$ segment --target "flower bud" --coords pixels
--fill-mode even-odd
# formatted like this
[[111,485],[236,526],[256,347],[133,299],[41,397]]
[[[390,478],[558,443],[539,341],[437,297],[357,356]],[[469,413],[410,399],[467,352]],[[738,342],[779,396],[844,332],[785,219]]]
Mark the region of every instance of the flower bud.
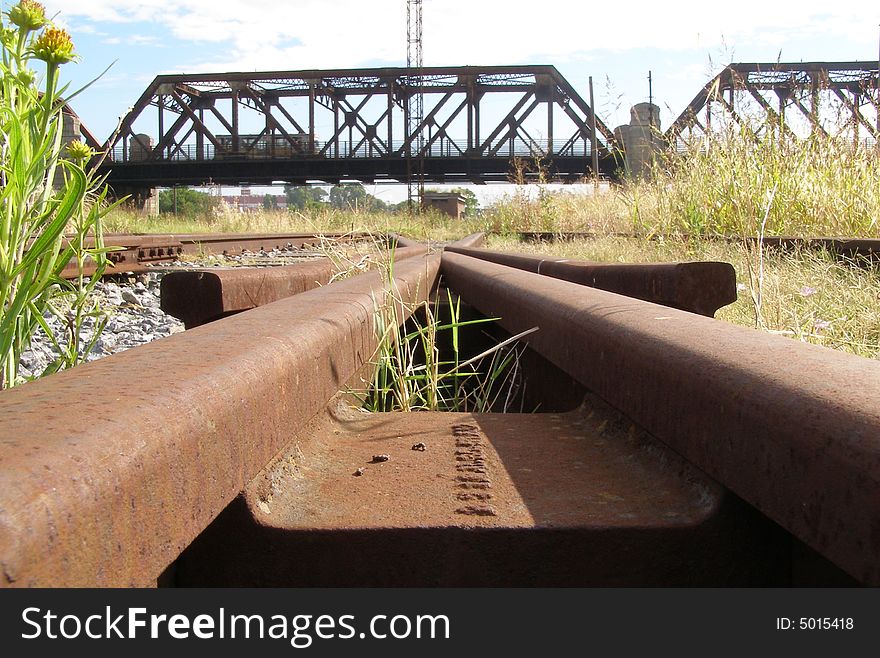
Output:
[[18,72],[18,79],[22,86],[27,87],[31,86],[36,80],[36,75],[34,71],[30,69],[23,69]]
[[7,28],[4,24],[0,29],[0,43],[7,50],[12,51],[17,40],[17,31],[11,28]]
[[71,159],[76,162],[83,161],[90,159],[95,153],[87,144],[79,140],[72,140],[67,144],[66,149]]
[[45,16],[45,10],[42,4],[33,0],[22,0],[8,11],[8,15],[10,22],[23,29],[29,31],[37,30],[48,22]]

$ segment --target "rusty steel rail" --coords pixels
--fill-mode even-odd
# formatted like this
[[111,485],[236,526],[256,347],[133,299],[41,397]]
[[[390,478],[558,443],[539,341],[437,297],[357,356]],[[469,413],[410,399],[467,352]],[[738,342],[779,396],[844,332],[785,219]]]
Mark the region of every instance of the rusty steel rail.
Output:
[[390,233],[386,236],[389,242],[395,244],[397,249],[412,247],[421,245],[422,243],[406,236],[395,233]]
[[239,253],[244,250],[256,251],[263,250],[269,251],[273,249],[318,247],[324,241],[348,242],[369,237],[367,233],[354,232],[350,233],[326,233],[322,234],[310,233],[248,234],[181,234],[177,236],[183,246],[186,253],[192,253],[200,250],[213,254],[220,254]]
[[[765,247],[776,248],[782,250],[789,250],[803,248],[820,251],[824,251],[849,258],[875,261],[880,258],[880,239],[858,238],[842,238],[826,237],[808,238],[785,236],[764,236],[761,241]],[[757,243],[759,239],[751,236],[748,241],[753,244]]]
[[472,249],[452,245],[445,247],[448,251],[540,274],[711,317],[720,308],[737,300],[735,269],[729,263],[713,262],[666,263],[658,264],[627,264],[605,263],[514,254],[482,249]]
[[[104,239],[105,247],[116,248],[107,255],[112,264],[106,273],[135,272],[143,271],[150,265],[169,261],[189,255],[207,254],[216,255],[240,254],[244,250],[254,251],[290,248],[301,249],[320,245],[322,240],[345,241],[364,239],[368,234],[358,233],[334,233],[320,234],[298,233],[270,234],[105,234]],[[69,263],[60,275],[66,278],[72,278],[78,275],[74,263]],[[95,241],[91,238],[86,241],[86,246],[93,247]],[[94,268],[87,265],[85,274],[94,273]]]
[[668,445],[864,584],[880,585],[880,425],[880,363],[641,301],[446,251],[443,255],[441,271],[447,284],[485,314],[502,318],[501,323],[512,334],[537,326],[541,329],[527,338],[531,347]]
[[[847,258],[875,261],[880,258],[880,239],[870,238],[820,237],[778,236],[765,236],[761,238],[753,236],[705,236],[698,239],[715,240],[734,243],[746,242],[753,245],[760,242],[766,247],[782,250],[808,249],[818,251],[824,251]],[[531,231],[518,233],[520,240],[530,242],[546,242],[586,240],[608,237],[633,239],[654,240],[661,236],[648,237],[634,233],[618,232],[606,233],[584,232],[553,232]],[[684,241],[693,239],[686,234],[679,236]]]
[[[163,311],[182,320],[187,329],[242,311],[328,284],[336,272],[335,266],[326,258],[310,262],[270,268],[201,269],[171,272],[164,276],[161,283],[161,307]],[[392,234],[388,238],[399,246],[393,253],[395,261],[426,253],[428,246],[403,236]],[[453,246],[481,245],[485,239],[485,233],[475,233],[453,243]]]
[[[380,272],[370,272],[189,331],[3,392],[0,398],[0,586],[153,586],[162,572],[290,439],[370,359],[375,346],[373,296],[386,285]],[[394,282],[403,300],[426,300],[438,274],[439,255],[404,260],[394,268]],[[107,386],[122,374],[137,375],[137,387]]]
[[338,268],[330,259],[321,258],[310,262],[297,263],[289,266],[266,268],[234,268],[219,270],[202,269],[170,272],[163,277],[160,285],[161,309],[166,313],[183,321],[187,330],[235,313],[260,306],[328,284]]
[[[328,284],[337,272],[337,267],[329,258],[321,258],[309,262],[297,263],[288,266],[255,268],[241,267],[225,269],[201,269],[169,272],[163,277],[160,285],[161,307],[163,311],[182,320],[188,329],[219,319],[226,316],[263,305]],[[423,245],[396,249],[393,254],[395,261],[425,254],[428,247]]]
[[[462,247],[480,247],[484,245],[485,241],[485,232],[477,232],[447,244]],[[417,246],[425,244],[412,238],[395,233],[391,233],[387,235],[388,241],[396,243],[397,247],[402,248]]]
[[478,232],[464,237],[445,246],[448,248],[479,248],[484,246],[486,237],[484,232]]

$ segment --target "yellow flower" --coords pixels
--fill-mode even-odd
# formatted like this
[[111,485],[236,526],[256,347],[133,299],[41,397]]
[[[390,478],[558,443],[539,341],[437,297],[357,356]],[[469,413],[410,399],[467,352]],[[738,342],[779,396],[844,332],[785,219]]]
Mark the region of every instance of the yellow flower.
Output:
[[53,27],[47,27],[39,36],[33,44],[33,53],[36,58],[44,61],[50,65],[59,65],[71,61],[75,58],[73,43],[69,34],[66,30]]
[[95,153],[87,144],[79,140],[72,140],[67,144],[66,149],[71,159],[78,162],[90,159]]
[[14,24],[26,30],[30,31],[38,29],[47,23],[45,15],[45,10],[42,4],[33,0],[21,0],[18,4],[10,9],[8,13],[9,20]]

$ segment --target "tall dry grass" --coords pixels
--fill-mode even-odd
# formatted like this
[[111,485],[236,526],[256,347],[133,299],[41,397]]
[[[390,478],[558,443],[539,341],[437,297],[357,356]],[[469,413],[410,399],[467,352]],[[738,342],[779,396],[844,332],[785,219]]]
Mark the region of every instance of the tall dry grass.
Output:
[[150,217],[133,210],[117,210],[104,221],[107,232],[124,233],[272,233],[289,232],[328,233],[343,232],[398,233],[420,240],[439,240],[462,236],[467,233],[482,230],[483,223],[478,220],[457,220],[434,211],[412,216],[406,213],[372,212],[360,210],[341,210],[328,207],[295,211],[280,210],[272,211],[267,210],[245,213],[227,209],[204,216],[190,218],[168,214]]
[[851,137],[815,135],[801,139],[766,130],[758,137],[750,129],[729,129],[706,139],[694,140],[658,156],[651,179],[632,179],[593,196],[550,191],[545,186],[534,196],[518,191],[484,212],[485,227],[496,232],[543,231],[623,232],[644,235],[738,236],[775,235],[880,237],[880,153],[876,147],[853,143]]
[[749,129],[729,130],[710,138],[687,143],[683,151],[670,151],[657,160],[652,181],[631,183],[625,189],[634,226],[646,232],[657,233],[681,232],[699,235],[775,235],[880,236],[880,155],[876,148],[854,143],[848,136],[827,136],[817,133],[805,138],[796,138],[768,130],[758,138]]
[[165,215],[150,219],[132,211],[118,211],[105,221],[108,230],[119,232],[320,232],[341,231],[398,232],[420,239],[449,239],[479,230],[508,234],[522,231],[632,233],[640,235],[779,235],[880,237],[880,153],[877,148],[853,143],[850,137],[816,135],[799,139],[768,130],[758,136],[751,130],[730,128],[709,138],[691,141],[682,148],[659,154],[652,178],[608,186],[594,194],[553,190],[543,183],[533,187],[511,186],[511,194],[483,209],[480,216],[459,221],[432,211],[416,216],[403,213],[355,211],[321,207],[298,211],[265,211],[245,214],[228,210],[193,219]]

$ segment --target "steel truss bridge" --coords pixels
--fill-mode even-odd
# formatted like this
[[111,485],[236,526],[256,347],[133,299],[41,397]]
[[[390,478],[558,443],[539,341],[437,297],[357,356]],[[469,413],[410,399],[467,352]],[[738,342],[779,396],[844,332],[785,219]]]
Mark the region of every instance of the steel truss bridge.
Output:
[[[512,66],[508,67],[440,67],[420,69],[392,68],[172,75],[157,76],[122,121],[120,131],[100,147],[108,156],[103,166],[116,193],[147,194],[151,188],[179,185],[293,183],[408,182],[414,171],[424,172],[424,180],[431,183],[577,181],[593,174],[592,153],[596,149],[599,174],[615,178],[622,167],[622,144],[554,66]],[[779,130],[794,135],[846,133],[857,143],[880,142],[880,76],[876,62],[770,63],[732,63],[706,84],[664,134],[669,144],[710,135],[731,126],[754,131]],[[423,120],[414,123],[409,116],[410,98],[420,93],[424,101]],[[99,144],[82,125],[84,138],[96,149]]]
[[[436,183],[545,180],[575,181],[592,174],[591,155],[596,148],[601,175],[612,176],[621,163],[615,161],[616,144],[612,131],[594,115],[591,107],[553,66],[422,68],[417,76],[411,68],[392,68],[173,75],[157,76],[123,120],[118,134],[105,145],[110,183],[118,193],[160,186],[214,184],[336,183],[342,180],[406,182],[415,160],[426,181]],[[408,119],[409,98],[420,93],[424,100],[423,119],[416,125]]]
[[758,131],[777,130],[801,136],[815,132],[823,134],[847,132],[857,142],[876,143],[880,137],[880,79],[878,63],[874,62],[744,63],[731,64],[705,85],[665,133],[669,142],[688,137],[709,135],[726,125]]

